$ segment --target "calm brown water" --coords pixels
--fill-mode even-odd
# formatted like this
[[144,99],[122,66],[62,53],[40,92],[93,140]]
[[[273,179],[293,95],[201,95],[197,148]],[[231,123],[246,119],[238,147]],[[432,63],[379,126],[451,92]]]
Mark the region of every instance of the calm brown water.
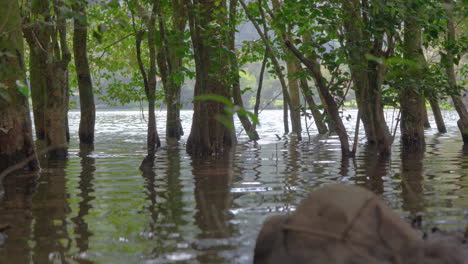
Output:
[[[144,157],[145,134],[146,126],[139,112],[98,112],[95,151],[80,151],[77,143],[78,113],[70,113],[72,138],[69,158],[65,161],[49,161],[36,183],[27,179],[8,180],[0,189],[3,200],[0,204],[0,225],[7,222],[13,227],[0,237],[0,263],[144,263],[251,263],[257,233],[267,216],[292,211],[307,193],[324,184],[339,182],[365,186],[379,194],[406,219],[417,214],[423,215],[427,227],[437,226],[450,229],[463,227],[468,224],[468,147],[464,149],[456,124],[456,112],[444,112],[449,132],[445,134],[437,134],[435,128],[426,131],[427,151],[421,156],[400,157],[398,142],[393,148],[392,156],[386,160],[379,160],[361,145],[356,160],[341,159],[338,138],[313,137],[299,143],[293,136],[278,140],[274,134],[282,134],[282,111],[265,111],[259,120],[264,120],[259,132],[263,139],[256,143],[248,142],[244,134],[239,136],[240,142],[231,155],[219,160],[192,160],[185,152],[184,141],[189,134],[191,113],[185,110],[182,114],[186,135],[181,143],[164,147],[158,151],[154,170],[143,173],[137,169]],[[352,131],[356,111],[348,111],[352,117],[347,125]],[[164,122],[164,111],[159,114],[159,128]]]

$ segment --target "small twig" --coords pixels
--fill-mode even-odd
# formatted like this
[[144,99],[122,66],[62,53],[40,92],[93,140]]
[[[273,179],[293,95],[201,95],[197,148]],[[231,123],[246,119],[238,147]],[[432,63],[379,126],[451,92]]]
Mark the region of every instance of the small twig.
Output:
[[103,48],[103,52],[102,53],[99,57],[98,59],[101,59],[106,52],[106,48],[107,49],[120,42],[124,40],[133,35],[135,34],[133,33],[131,33],[127,35],[116,41],[115,41],[107,46]]

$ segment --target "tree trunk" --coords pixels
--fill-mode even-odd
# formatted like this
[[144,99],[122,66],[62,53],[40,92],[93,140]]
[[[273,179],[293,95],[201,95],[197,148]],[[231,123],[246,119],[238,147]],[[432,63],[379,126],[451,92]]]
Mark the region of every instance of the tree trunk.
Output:
[[424,128],[427,129],[431,128],[431,127],[428,116],[427,107],[425,101],[424,102],[422,109],[421,109],[424,121]]
[[23,40],[21,32],[21,20],[19,7],[17,1],[0,1],[0,14],[2,25],[4,31],[0,35],[0,50],[6,54],[12,54],[9,56],[3,56],[0,60],[0,169],[0,183],[6,175],[8,167],[11,170],[36,171],[39,169],[32,138],[32,127],[29,112],[29,107],[27,97],[19,90],[27,86],[25,77],[25,73],[23,57]]
[[78,82],[80,105],[80,113],[79,138],[81,144],[94,144],[95,114],[95,107],[92,82],[87,54],[87,30],[88,24],[86,14],[85,3],[78,0],[73,7],[75,13],[80,16],[74,18],[74,27],[73,44],[74,58]]
[[300,92],[299,87],[300,87],[298,78],[293,75],[297,74],[300,68],[297,67],[297,60],[285,47],[285,52],[289,54],[289,56],[286,60],[288,76],[288,84],[291,103],[291,118],[292,132],[296,133],[299,138],[301,138],[302,129],[301,124],[300,96]]
[[400,100],[401,110],[401,138],[403,150],[407,152],[416,152],[423,151],[425,147],[424,128],[424,117],[421,110],[424,105],[424,98],[418,90],[420,89],[419,82],[419,77],[421,74],[421,70],[424,64],[424,58],[421,57],[421,27],[417,21],[417,10],[409,8],[408,9],[409,14],[406,15],[405,21],[404,44],[404,53],[405,59],[415,62],[415,65],[407,69],[408,75],[404,81],[406,82],[406,86],[402,91]]
[[[263,85],[264,73],[266,67],[266,63],[268,59],[268,55],[266,51],[263,59],[259,76],[258,86],[256,95],[256,99],[254,109],[254,115],[258,117],[256,118],[259,118],[259,112],[261,97],[261,93]],[[256,124],[254,124],[254,127],[256,127]]]
[[327,109],[330,116],[332,125],[340,140],[342,153],[343,156],[348,156],[353,154],[350,151],[349,145],[349,141],[346,129],[343,123],[339,114],[339,110],[337,105],[329,91],[326,82],[326,80],[323,76],[320,69],[320,65],[314,57],[306,58],[290,41],[286,39],[285,44],[300,61],[310,70],[315,81],[316,85],[324,100]]
[[[233,77],[232,83],[233,87],[232,97],[235,105],[240,108],[244,110],[244,106],[241,93],[240,84],[239,68],[235,46],[235,36],[237,20],[237,0],[231,0],[229,10],[229,24],[230,28],[229,43],[229,48],[231,51],[231,64],[232,68],[231,73]],[[260,138],[254,126],[248,116],[238,113],[237,115],[240,121],[250,140],[257,140]]]
[[[38,135],[42,136],[41,133],[43,128],[46,146],[52,148],[49,152],[49,156],[54,159],[62,159],[66,157],[69,134],[68,127],[68,101],[69,97],[68,92],[68,65],[71,59],[71,55],[68,46],[66,36],[66,19],[59,6],[63,3],[60,1],[53,1],[53,6],[54,10],[50,10],[50,3],[46,0],[34,0],[30,12],[24,19],[25,25],[23,28],[24,35],[30,47],[31,55],[31,67],[41,67],[36,69],[31,69],[31,87],[33,96],[33,100],[38,99],[34,105],[33,110],[43,110],[43,112],[35,113],[36,123],[40,125]],[[34,94],[39,96],[34,99]],[[35,20],[31,21],[32,16]],[[39,93],[43,93],[41,97]]]
[[46,79],[43,72],[46,66],[45,63],[46,59],[41,57],[44,55],[31,48],[30,51],[29,61],[30,83],[31,97],[32,103],[32,107],[34,119],[34,125],[36,137],[37,140],[45,140],[45,123],[44,119],[45,115],[45,98],[47,86],[46,83]]
[[460,118],[457,123],[461,133],[463,141],[467,146],[468,142],[468,111],[461,98],[455,91],[459,91],[463,89],[457,85],[456,77],[454,67],[454,55],[452,49],[456,43],[456,35],[455,31],[453,13],[452,8],[453,10],[455,4],[453,0],[444,0],[447,5],[446,9],[448,20],[447,26],[448,30],[447,35],[447,42],[445,63],[446,72],[448,79],[449,85],[452,91],[453,91],[451,96],[456,110]]
[[[294,107],[292,106],[288,90],[283,73],[278,60],[275,55],[274,50],[272,49],[270,41],[268,37],[268,32],[262,32],[256,20],[250,13],[244,1],[243,0],[239,0],[247,16],[252,23],[256,29],[262,40],[264,42],[267,54],[270,56],[273,66],[281,84],[283,95],[283,101],[284,99],[283,108],[283,118],[285,134],[289,133],[288,116],[288,108],[293,109]],[[263,10],[260,6],[260,10],[262,14],[262,17],[265,21],[265,15],[263,14]],[[293,119],[293,116],[290,118]]]
[[318,110],[318,107],[315,102],[312,95],[312,92],[309,87],[307,83],[307,79],[304,77],[300,79],[301,88],[305,99],[308,105],[314,119],[315,124],[320,135],[321,134],[326,134],[328,131],[326,124],[324,122],[322,113]]
[[367,23],[362,19],[359,1],[345,1],[343,3],[343,10],[347,18],[344,24],[346,35],[348,56],[350,61],[350,68],[353,81],[355,88],[357,102],[367,139],[370,145],[375,145],[380,153],[389,153],[392,140],[387,124],[386,124],[383,110],[381,94],[381,87],[384,77],[385,70],[383,65],[373,61],[368,61],[365,55],[370,54],[380,56],[382,44],[379,41],[380,35],[375,37],[374,43],[370,43],[366,36],[367,35],[363,30],[363,24]]
[[[144,160],[150,161],[154,161],[154,156],[157,150],[161,145],[160,139],[156,128],[155,105],[156,79],[156,27],[157,2],[155,1],[152,8],[151,14],[149,18],[143,18],[146,28],[148,41],[149,65],[149,69],[147,74],[142,58],[141,45],[146,30],[140,30],[139,32],[135,32],[136,36],[136,49],[138,65],[143,79],[145,92],[148,102],[148,113],[147,136],[147,158]],[[149,167],[154,162],[150,162]]]
[[[157,52],[157,62],[160,69],[160,73],[164,88],[167,111],[166,122],[166,138],[171,139],[180,140],[183,133],[180,117],[180,99],[182,82],[176,79],[177,75],[181,75],[182,57],[177,55],[184,51],[184,35],[186,23],[186,16],[184,6],[182,0],[172,0],[173,11],[172,22],[172,35],[168,36],[165,13],[162,6],[157,7],[159,26],[159,40]],[[172,40],[168,41],[170,37]]]
[[437,98],[433,97],[430,97],[429,100],[433,113],[436,123],[439,133],[446,133],[447,131],[442,115],[441,111]]
[[194,103],[194,111],[191,130],[186,147],[189,154],[196,156],[200,156],[217,155],[227,151],[235,144],[236,140],[233,128],[232,117],[228,116],[224,109],[227,106],[220,102],[209,100],[199,100],[196,96],[207,95],[213,95],[226,98],[231,98],[230,93],[229,82],[226,80],[225,73],[230,71],[229,58],[228,52],[224,49],[219,49],[218,47],[229,46],[227,16],[227,10],[225,1],[203,0],[191,0],[187,2],[191,36],[194,50],[196,69],[196,81],[194,94],[195,98]]

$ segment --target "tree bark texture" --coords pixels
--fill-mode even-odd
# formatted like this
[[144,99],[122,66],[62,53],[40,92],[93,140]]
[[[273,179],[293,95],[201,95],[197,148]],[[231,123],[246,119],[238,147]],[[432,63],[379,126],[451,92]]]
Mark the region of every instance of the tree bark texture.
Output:
[[227,47],[229,43],[227,28],[228,17],[226,3],[225,1],[207,0],[194,0],[188,2],[188,10],[191,36],[194,50],[196,69],[196,81],[194,94],[195,98],[194,103],[194,111],[191,130],[186,147],[188,153],[194,156],[199,156],[218,155],[229,150],[236,142],[235,134],[233,129],[232,116],[227,115],[225,108],[227,106],[220,102],[209,100],[199,100],[195,97],[209,94],[226,98],[231,98],[229,81],[224,74],[230,71],[229,58]]
[[419,80],[423,66],[424,68],[424,59],[421,55],[421,27],[417,21],[417,10],[409,8],[405,20],[404,45],[404,56],[406,60],[413,61],[415,65],[408,69],[408,74],[406,80],[406,87],[402,90],[400,99],[401,111],[401,137],[402,147],[404,151],[415,152],[423,151],[425,147],[424,128],[424,117],[422,112],[425,102],[419,87]]
[[176,79],[176,75],[181,75],[182,61],[182,56],[177,56],[184,50],[184,40],[183,35],[185,31],[186,21],[186,14],[182,0],[172,0],[173,14],[170,33],[168,33],[165,13],[162,6],[158,6],[157,10],[158,14],[159,34],[160,43],[157,46],[157,61],[160,71],[161,78],[164,86],[166,106],[167,110],[166,129],[166,138],[171,139],[180,140],[183,133],[180,116],[180,104],[181,88],[182,82]]
[[79,135],[80,143],[85,144],[94,144],[95,116],[95,107],[93,89],[87,54],[87,26],[88,28],[86,12],[86,1],[82,0],[78,0],[73,7],[75,14],[80,16],[74,18],[74,28],[73,43],[74,59],[78,82],[80,105],[80,114]]
[[348,54],[352,79],[354,84],[357,102],[367,139],[370,145],[375,145],[380,153],[389,153],[392,142],[392,139],[384,116],[381,93],[381,87],[384,77],[385,70],[384,65],[367,59],[365,54],[371,54],[377,57],[383,56],[382,48],[383,46],[383,35],[374,37],[373,43],[370,43],[369,37],[364,30],[363,26],[366,22],[361,14],[360,1],[356,0],[346,1],[342,1],[345,18],[344,29],[345,27],[345,38],[347,42]]
[[[449,84],[452,91],[460,91],[461,89],[457,84],[454,65],[454,56],[452,48],[456,42],[456,37],[453,14],[452,8],[453,10],[454,0],[444,0],[447,5],[446,10],[448,19],[447,28],[448,29],[447,36],[447,43],[445,64],[446,72],[448,79]],[[461,98],[461,96],[456,93],[452,93],[451,97],[456,110],[458,112],[459,118],[457,124],[460,130],[464,144],[467,145],[468,143],[468,111]]]
[[[32,137],[32,127],[29,112],[29,107],[27,97],[20,90],[20,85],[26,86],[25,71],[23,57],[23,40],[21,30],[21,20],[19,7],[17,1],[0,1],[0,23],[3,29],[0,33],[0,50],[6,55],[0,56],[0,173],[13,166],[28,160],[23,166],[17,168],[18,170],[29,171],[36,171],[39,169],[37,159],[35,155],[34,143]],[[3,180],[0,175],[0,182]]]
[[[44,110],[34,114],[39,117],[35,123],[39,125],[39,131],[38,136],[42,136],[42,128],[47,147],[53,148],[49,153],[50,158],[62,158],[66,157],[69,134],[68,127],[68,65],[71,59],[71,55],[67,45],[66,34],[66,18],[60,11],[61,1],[33,0],[31,12],[24,19],[25,25],[23,28],[23,33],[29,45],[31,54],[31,85],[33,104],[33,110]],[[34,17],[33,22],[30,17]]]

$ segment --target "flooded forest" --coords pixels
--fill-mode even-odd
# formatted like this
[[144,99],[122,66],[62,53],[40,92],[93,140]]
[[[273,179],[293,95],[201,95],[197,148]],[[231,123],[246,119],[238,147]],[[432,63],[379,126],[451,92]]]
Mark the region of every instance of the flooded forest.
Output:
[[465,229],[468,225],[468,124],[466,7],[462,1],[448,0],[99,0],[0,0],[0,264],[49,263],[260,263],[254,255],[257,238],[265,220],[272,216],[294,213],[311,192],[335,183],[363,187],[382,199],[403,221],[415,223],[421,232]]

